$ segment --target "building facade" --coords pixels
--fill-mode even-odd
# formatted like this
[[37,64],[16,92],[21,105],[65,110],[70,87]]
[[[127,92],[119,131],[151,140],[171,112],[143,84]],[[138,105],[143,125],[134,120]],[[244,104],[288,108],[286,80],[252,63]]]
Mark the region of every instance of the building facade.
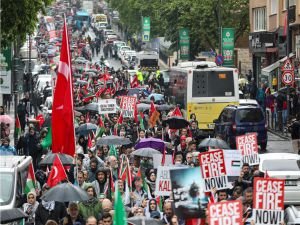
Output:
[[287,10],[287,0],[250,0],[249,3],[250,30],[249,39],[249,46],[250,54],[252,54],[252,65],[253,75],[258,84],[262,82],[267,84],[268,86],[272,86],[275,90],[283,86],[280,79],[281,73],[280,68],[287,55],[287,43],[289,42],[289,55],[295,65],[295,75],[298,76],[298,68],[300,56],[300,0],[289,0],[289,25],[288,27]]

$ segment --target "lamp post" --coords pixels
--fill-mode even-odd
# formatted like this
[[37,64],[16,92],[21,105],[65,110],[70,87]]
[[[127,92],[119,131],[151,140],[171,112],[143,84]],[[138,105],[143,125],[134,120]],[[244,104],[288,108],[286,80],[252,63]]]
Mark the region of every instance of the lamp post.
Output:
[[[18,78],[17,80],[18,72],[18,64],[19,58],[15,57],[14,56],[13,65],[13,70],[12,83],[14,98],[14,111],[15,121],[16,121],[18,114],[17,110],[18,98]],[[14,144],[16,147],[18,140],[18,135],[15,128],[14,133]]]

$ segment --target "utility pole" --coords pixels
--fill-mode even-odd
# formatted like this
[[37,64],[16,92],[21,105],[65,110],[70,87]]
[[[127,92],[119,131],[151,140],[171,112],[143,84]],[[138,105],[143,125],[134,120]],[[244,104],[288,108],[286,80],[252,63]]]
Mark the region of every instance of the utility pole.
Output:
[[222,18],[221,11],[221,1],[223,0],[218,0],[218,22],[219,38],[219,55],[222,55],[222,27],[221,16]]
[[[287,24],[286,27],[287,25],[286,42],[287,42],[286,45],[286,53],[287,59],[289,59],[290,47],[290,39],[289,41],[290,37],[289,16],[289,0],[286,0],[287,19],[285,20],[287,20]],[[289,119],[290,109],[290,97],[289,99],[290,91],[290,87],[291,86],[287,85],[287,97],[286,95],[287,101],[287,120]]]

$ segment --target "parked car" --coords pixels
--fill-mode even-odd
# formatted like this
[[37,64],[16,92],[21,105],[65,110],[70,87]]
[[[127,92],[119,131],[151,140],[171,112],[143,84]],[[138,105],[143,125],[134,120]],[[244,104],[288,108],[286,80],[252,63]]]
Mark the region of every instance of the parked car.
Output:
[[269,177],[274,178],[285,179],[284,194],[284,205],[299,205],[300,203],[300,155],[291,153],[267,153],[265,154],[260,154],[259,157],[260,157],[259,170],[260,171],[265,173],[267,171]]
[[259,104],[256,100],[252,99],[240,99],[239,101],[239,105],[246,105],[259,106]]
[[299,225],[300,223],[300,206],[290,206],[285,209],[284,221],[286,225]]
[[215,135],[223,139],[229,144],[231,148],[236,149],[236,136],[243,135],[247,133],[255,132],[258,134],[257,137],[258,145],[260,145],[261,150],[265,150],[267,145],[267,126],[263,111],[259,106],[249,105],[231,105],[224,108],[220,115],[218,119],[214,120],[215,126],[215,130],[214,128]]
[[119,49],[121,46],[126,46],[126,43],[122,41],[114,41],[113,44],[113,56],[116,57]]
[[123,55],[125,51],[127,51],[131,50],[131,47],[127,46],[121,46],[119,49],[118,54],[117,52],[118,56],[118,57],[121,61],[122,55]]

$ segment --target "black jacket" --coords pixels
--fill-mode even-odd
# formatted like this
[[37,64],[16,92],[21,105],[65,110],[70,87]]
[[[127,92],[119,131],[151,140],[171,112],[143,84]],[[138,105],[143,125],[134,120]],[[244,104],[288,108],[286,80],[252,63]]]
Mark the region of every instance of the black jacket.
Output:
[[42,204],[43,203],[40,203],[36,211],[35,216],[35,225],[42,225],[46,224],[47,220],[55,220],[58,224],[60,220],[66,216],[66,208],[64,204],[59,202],[55,202],[55,206],[53,211],[49,211],[44,208]]

